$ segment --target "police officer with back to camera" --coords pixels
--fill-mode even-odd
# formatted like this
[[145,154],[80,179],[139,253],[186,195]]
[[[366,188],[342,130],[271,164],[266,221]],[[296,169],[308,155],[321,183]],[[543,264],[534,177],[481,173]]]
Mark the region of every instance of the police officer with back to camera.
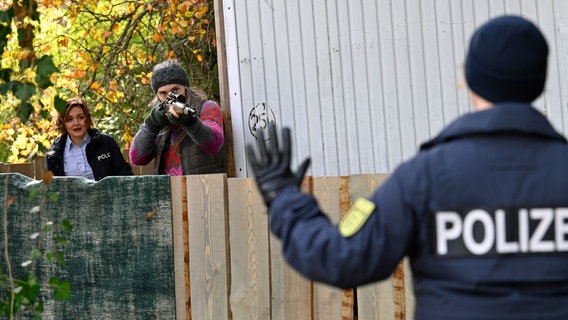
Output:
[[384,184],[368,199],[358,199],[337,226],[331,224],[312,196],[299,191],[299,186],[309,165],[309,158],[294,173],[290,168],[290,130],[284,127],[279,142],[275,125],[270,125],[268,142],[260,135],[257,149],[247,145],[248,157],[260,191],[269,210],[271,231],[282,240],[283,253],[290,264],[307,278],[344,288],[349,288],[388,278],[404,256],[409,257],[413,275],[413,287],[416,298],[415,319],[568,319],[568,151],[566,139],[554,130],[549,121],[530,104],[542,93],[546,79],[548,48],[545,38],[534,24],[519,16],[500,16],[485,23],[472,35],[465,63],[465,74],[475,112],[461,116],[430,141],[422,145],[418,154],[398,167]]

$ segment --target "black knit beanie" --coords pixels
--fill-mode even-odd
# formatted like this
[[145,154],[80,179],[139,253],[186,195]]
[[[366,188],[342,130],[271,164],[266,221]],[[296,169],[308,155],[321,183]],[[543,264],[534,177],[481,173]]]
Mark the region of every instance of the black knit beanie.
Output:
[[172,84],[177,84],[185,86],[189,86],[189,80],[187,75],[185,71],[177,61],[178,60],[168,60],[159,64],[154,67],[151,79],[151,84],[152,90],[156,93],[159,88],[165,85]]
[[493,103],[506,102],[532,102],[542,93],[546,79],[548,48],[545,38],[536,26],[524,18],[516,16],[503,16],[493,19],[481,26],[474,34],[471,39],[465,65],[465,76],[469,88],[483,98]]

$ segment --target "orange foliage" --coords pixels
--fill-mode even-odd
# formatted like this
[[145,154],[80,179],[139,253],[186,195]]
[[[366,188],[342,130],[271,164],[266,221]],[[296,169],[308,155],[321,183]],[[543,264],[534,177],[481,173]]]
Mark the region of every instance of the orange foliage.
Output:
[[[145,108],[152,94],[149,87],[152,68],[155,63],[162,60],[176,58],[184,64],[192,78],[209,79],[207,83],[191,84],[201,86],[213,99],[217,94],[217,77],[212,64],[216,62],[214,23],[207,0],[193,0],[189,1],[167,0],[142,1],[126,0],[119,3],[108,0],[79,0],[75,1],[53,0],[38,0],[37,4],[42,23],[41,28],[34,29],[36,39],[32,50],[15,46],[7,46],[2,57],[4,65],[17,65],[17,61],[23,59],[35,59],[36,52],[51,55],[59,70],[50,77],[54,85],[52,89],[39,92],[36,97],[30,100],[35,110],[26,124],[12,115],[0,119],[3,124],[0,142],[10,147],[9,163],[26,161],[35,154],[43,154],[58,135],[53,122],[55,117],[54,98],[56,94],[64,99],[73,96],[82,96],[93,108],[95,121],[102,130],[115,136],[121,145],[127,146],[132,138],[132,128],[138,128],[146,112]],[[12,97],[0,96],[0,102],[5,101],[0,107],[0,114],[17,104]],[[13,79],[34,79],[34,72],[15,69]],[[17,37],[11,34],[8,38],[13,42]],[[16,62],[4,62],[12,58]]]

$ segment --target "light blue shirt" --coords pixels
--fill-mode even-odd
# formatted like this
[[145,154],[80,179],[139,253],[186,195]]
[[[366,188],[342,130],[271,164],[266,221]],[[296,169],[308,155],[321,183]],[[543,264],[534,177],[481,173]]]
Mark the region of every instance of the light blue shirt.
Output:
[[91,141],[91,136],[87,133],[85,137],[79,146],[74,144],[69,136],[67,138],[65,147],[65,151],[63,155],[64,166],[65,176],[78,176],[93,180],[95,180],[93,172],[87,160],[86,152],[86,148],[87,144]]

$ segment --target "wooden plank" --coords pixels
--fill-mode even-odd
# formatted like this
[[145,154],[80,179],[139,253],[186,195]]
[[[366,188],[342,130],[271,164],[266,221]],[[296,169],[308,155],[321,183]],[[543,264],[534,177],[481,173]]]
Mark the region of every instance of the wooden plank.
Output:
[[278,238],[271,234],[270,237],[270,261],[271,273],[270,273],[272,288],[272,300],[271,304],[272,312],[272,319],[304,319],[308,320],[313,319],[312,310],[312,283],[301,275],[286,262],[282,253],[282,244]]
[[[386,319],[395,319],[400,320],[413,318],[415,301],[412,289],[412,278],[408,260],[406,259],[399,264],[391,277],[384,281],[364,287],[358,288],[358,313],[361,318]],[[369,197],[375,189],[388,178],[388,175],[355,175],[351,177],[351,196],[355,199],[361,196]]]
[[5,165],[4,163],[0,163],[0,173],[5,173]]
[[[272,311],[272,319],[296,319],[309,320],[313,319],[312,310],[312,283],[297,272],[286,262],[283,256],[282,251],[281,241],[271,234],[270,239],[271,279],[271,291],[272,301],[271,305]],[[312,177],[305,177],[302,186],[302,190],[309,193],[312,189]]]
[[[351,197],[349,188],[350,178],[345,176],[339,178],[339,202],[340,220],[344,217],[351,205]],[[342,320],[351,320],[355,319],[354,309],[355,307],[355,288],[343,290],[342,303]]]
[[404,271],[404,291],[405,293],[404,298],[404,302],[406,314],[405,319],[412,320],[414,319],[415,307],[415,297],[413,289],[412,274],[409,259],[406,257],[403,261]]
[[187,180],[185,176],[172,176],[170,179],[170,184],[172,208],[172,230],[174,262],[175,295],[176,315],[176,319],[179,320],[191,319],[191,308],[190,287],[189,267],[190,263],[189,259],[188,218],[187,191]]
[[35,179],[40,180],[44,179],[43,178],[43,174],[47,171],[46,160],[46,156],[37,156],[34,160],[34,169]]
[[360,197],[370,197],[377,188],[380,185],[390,176],[386,174],[358,174],[350,176],[350,191],[351,199],[355,200]]
[[187,189],[189,220],[189,236],[191,292],[191,319],[209,319],[213,320],[230,318],[229,295],[230,276],[227,191],[227,183],[226,174],[211,174],[209,175],[193,175],[187,177]]
[[235,177],[236,173],[234,158],[234,145],[232,137],[232,120],[230,110],[230,90],[228,82],[227,54],[225,32],[225,21],[222,0],[214,0],[215,25],[217,46],[217,64],[219,76],[219,93],[220,99],[219,103],[224,115],[224,127],[225,139],[227,147],[227,171],[228,177]]
[[[395,307],[393,277],[387,279],[375,284],[371,284],[357,288],[357,299],[358,315],[360,319],[369,319],[390,320],[395,319]],[[352,202],[361,197],[369,197],[378,186],[386,180],[387,175],[376,174],[374,175],[352,175],[350,181],[350,191]]]
[[304,319],[308,320],[312,319],[312,283],[297,272],[286,262],[282,254],[282,248],[280,240],[271,234],[270,238],[271,252],[270,250],[271,268],[271,298],[272,296],[271,305],[272,319]]
[[[340,177],[313,177],[313,194],[316,198],[323,212],[325,212],[332,222],[338,224],[340,217],[340,206],[339,187]],[[314,319],[341,319],[342,315],[342,308],[343,290],[327,285],[318,283],[314,283],[313,289],[314,291]]]
[[271,301],[270,288],[269,236],[268,219],[263,201],[259,193],[254,179],[228,179],[230,240],[231,248],[231,285],[230,302],[233,319],[270,319],[270,305]]
[[380,282],[363,286],[357,287],[357,299],[358,315],[359,319],[366,319],[389,320],[394,319],[394,294],[392,277]]
[[8,173],[19,173],[33,179],[35,178],[35,165],[32,161],[27,163],[23,163],[11,164],[6,163],[5,166],[5,172]]
[[138,169],[140,173],[140,175],[151,175],[155,174],[154,168],[154,164],[155,160],[152,160],[151,162],[144,166],[138,166]]
[[137,166],[133,165],[130,161],[129,153],[129,149],[121,149],[121,152],[126,161],[128,162],[132,169],[134,175],[140,175],[140,166]]
[[405,280],[404,263],[402,262],[397,265],[392,275],[393,287],[394,316],[395,320],[402,320],[406,319],[405,294],[405,285],[404,278]]

